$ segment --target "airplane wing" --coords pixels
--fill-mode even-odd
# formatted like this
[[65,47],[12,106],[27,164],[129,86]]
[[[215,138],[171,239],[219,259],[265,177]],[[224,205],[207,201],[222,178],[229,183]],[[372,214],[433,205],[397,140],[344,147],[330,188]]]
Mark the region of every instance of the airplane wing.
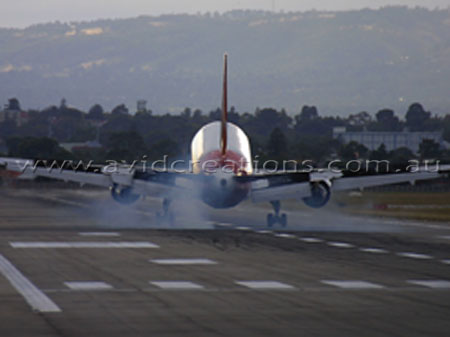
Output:
[[310,207],[321,207],[329,200],[331,192],[358,189],[362,189],[370,187],[402,183],[409,183],[413,184],[417,181],[436,179],[444,177],[450,174],[450,165],[441,165],[428,168],[421,167],[414,171],[376,174],[368,172],[362,174],[358,174],[347,171],[326,170],[322,170],[311,172],[296,172],[243,177],[237,177],[237,179],[247,180],[251,185],[251,198],[253,202],[259,202],[290,199],[303,199]]
[[129,195],[132,189],[133,195],[144,195],[160,197],[176,190],[182,191],[187,189],[191,189],[193,183],[191,175],[183,174],[177,174],[170,172],[142,171],[125,165],[112,167],[97,165],[92,165],[88,167],[82,166],[73,167],[73,163],[69,161],[61,163],[51,166],[47,166],[45,162],[25,159],[9,158],[0,158],[0,167],[20,179],[33,179],[37,177],[44,177],[69,182],[67,181],[114,189],[120,189],[120,191],[115,191],[117,199],[116,200],[120,201],[120,195],[122,192],[124,197]]

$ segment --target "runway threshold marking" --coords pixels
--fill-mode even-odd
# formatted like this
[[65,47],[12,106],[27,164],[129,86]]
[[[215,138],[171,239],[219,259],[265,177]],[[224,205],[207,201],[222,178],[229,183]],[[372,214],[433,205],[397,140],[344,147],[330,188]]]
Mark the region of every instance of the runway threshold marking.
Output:
[[69,281],[63,283],[69,288],[73,290],[109,290],[114,288],[109,284],[104,282],[98,281]]
[[9,261],[2,255],[0,255],[0,272],[10,283],[24,298],[33,310],[40,312],[61,312],[61,309],[48,297],[32,283]]
[[203,286],[193,282],[185,281],[150,281],[150,284],[162,289],[177,290],[200,290],[205,288]]
[[399,252],[395,254],[402,257],[405,257],[417,259],[432,259],[433,257],[429,255],[425,254],[410,252]]
[[78,233],[80,236],[91,237],[116,237],[120,236],[120,234],[116,232],[82,232]]
[[281,282],[275,281],[235,281],[236,284],[249,288],[253,289],[262,290],[292,290],[296,288],[292,286]]
[[148,242],[10,242],[11,247],[16,248],[159,248],[159,246],[155,244]]
[[153,259],[148,261],[154,263],[156,264],[167,265],[208,265],[217,264],[217,262],[209,259],[201,258],[193,258],[189,259]]
[[430,288],[437,289],[450,289],[450,281],[446,280],[408,280],[407,282],[412,284],[419,285]]
[[325,284],[330,285],[344,289],[380,289],[384,288],[384,286],[374,283],[365,281],[357,280],[321,280],[321,282]]

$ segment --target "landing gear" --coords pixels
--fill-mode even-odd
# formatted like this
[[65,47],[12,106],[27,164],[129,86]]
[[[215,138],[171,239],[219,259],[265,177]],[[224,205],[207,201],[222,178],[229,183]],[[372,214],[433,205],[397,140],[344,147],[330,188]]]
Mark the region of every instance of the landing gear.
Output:
[[162,213],[158,211],[156,215],[158,223],[161,224],[167,223],[171,225],[174,225],[175,217],[172,211],[170,211],[171,200],[167,198],[163,198],[162,209]]
[[284,227],[288,226],[287,225],[287,216],[284,212],[280,215],[280,211],[281,205],[280,201],[276,200],[277,201],[272,201],[270,202],[274,209],[274,214],[270,212],[267,216],[267,223],[268,227],[271,227],[277,223]]

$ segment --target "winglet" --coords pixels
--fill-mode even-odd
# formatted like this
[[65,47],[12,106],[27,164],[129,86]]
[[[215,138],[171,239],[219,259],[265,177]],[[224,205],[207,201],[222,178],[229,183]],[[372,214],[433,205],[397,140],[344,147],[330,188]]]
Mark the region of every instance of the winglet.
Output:
[[222,156],[225,156],[227,148],[227,118],[228,120],[227,111],[227,55],[225,52],[224,57],[223,80],[222,106],[221,132],[221,141],[220,139],[221,152]]

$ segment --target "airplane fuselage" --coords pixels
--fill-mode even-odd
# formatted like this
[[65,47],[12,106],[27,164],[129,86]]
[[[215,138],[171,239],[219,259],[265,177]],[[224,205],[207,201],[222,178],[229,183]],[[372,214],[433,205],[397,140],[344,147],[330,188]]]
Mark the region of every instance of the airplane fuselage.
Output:
[[218,136],[221,131],[221,122],[217,121],[208,124],[202,127],[195,135],[191,144],[191,149],[193,168],[194,173],[202,175],[204,177],[201,189],[200,197],[208,205],[215,208],[227,208],[235,206],[247,197],[250,187],[247,183],[237,183],[233,176],[249,175],[253,172],[250,145],[248,138],[242,129],[235,125],[227,122],[227,144],[226,151],[221,151],[221,140]]

